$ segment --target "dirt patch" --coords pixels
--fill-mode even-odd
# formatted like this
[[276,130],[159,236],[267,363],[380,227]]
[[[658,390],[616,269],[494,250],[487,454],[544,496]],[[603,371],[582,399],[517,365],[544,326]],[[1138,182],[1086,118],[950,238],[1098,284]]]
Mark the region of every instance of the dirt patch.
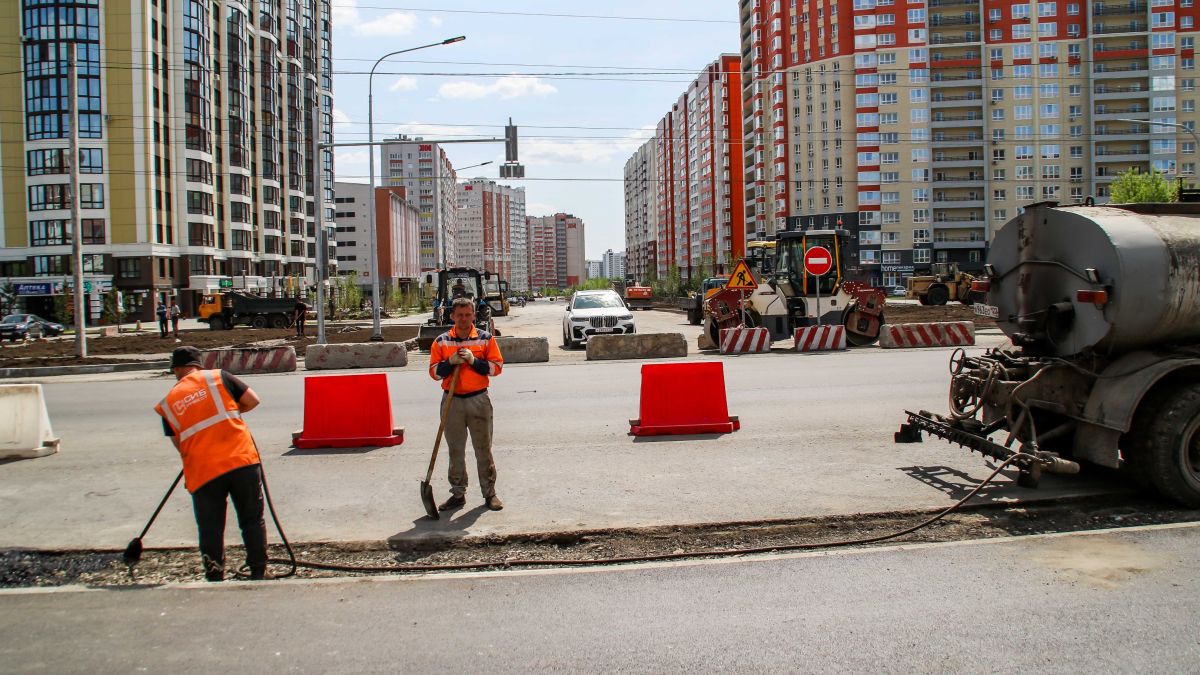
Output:
[[[388,542],[292,544],[300,559],[345,565],[389,567],[399,565],[480,565],[490,569],[531,567],[514,561],[527,560],[548,561],[545,566],[572,566],[582,564],[612,564],[611,559],[661,555],[697,558],[715,550],[731,556],[750,549],[827,545],[847,540],[882,536],[909,527],[933,515],[926,512],[900,512],[783,521],[659,527],[585,532],[540,533],[514,536],[450,537]],[[1195,521],[1200,513],[1134,497],[1115,500],[1111,496],[1001,507],[991,506],[967,508],[912,534],[884,543],[951,541]],[[117,551],[42,552],[13,550],[0,552],[0,587],[81,584],[96,586],[131,586],[202,580],[198,554],[194,548],[166,550],[147,550],[132,576]],[[351,575],[343,571],[326,571],[301,568],[296,575],[307,578]],[[243,551],[233,548],[227,558],[231,565],[241,565]],[[272,558],[287,558],[282,546],[271,546]],[[287,566],[272,566],[276,574],[287,572]],[[413,573],[417,570],[393,570],[392,574]]]
[[886,304],[884,314],[888,323],[948,322],[953,321],[974,321],[977,327],[984,328],[993,328],[997,325],[995,319],[976,315],[971,307],[957,303],[953,303],[942,306],[924,306],[916,304]]
[[83,359],[74,356],[66,357],[43,356],[39,357],[0,359],[0,367],[14,367],[18,368],[33,367],[73,366],[88,365],[121,364],[144,362],[144,359],[135,359],[108,357],[88,357]]
[[[123,355],[162,355],[166,359],[174,348],[185,345],[205,349],[264,346],[295,345],[298,355],[303,355],[306,345],[315,343],[315,327],[310,327],[302,340],[296,338],[293,329],[264,329],[240,328],[218,331],[204,329],[181,331],[179,344],[172,338],[161,339],[157,333],[124,334],[111,337],[89,337],[88,342],[89,355],[102,358]],[[42,365],[76,365],[80,363],[74,355],[75,343],[70,337],[28,343],[4,344],[0,350],[0,367],[16,367]],[[337,327],[329,326],[326,333],[328,343],[353,343],[370,341],[371,327]],[[404,342],[417,336],[418,327],[411,325],[383,326],[382,333],[386,341]],[[85,363],[103,363],[112,361],[90,359]]]

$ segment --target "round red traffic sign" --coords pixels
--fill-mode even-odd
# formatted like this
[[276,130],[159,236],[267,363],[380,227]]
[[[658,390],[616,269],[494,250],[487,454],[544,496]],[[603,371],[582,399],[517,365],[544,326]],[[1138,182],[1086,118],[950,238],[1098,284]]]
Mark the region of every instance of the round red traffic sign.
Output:
[[818,277],[829,273],[833,266],[833,258],[831,253],[827,248],[820,246],[814,246],[806,251],[804,257],[804,266],[807,273]]

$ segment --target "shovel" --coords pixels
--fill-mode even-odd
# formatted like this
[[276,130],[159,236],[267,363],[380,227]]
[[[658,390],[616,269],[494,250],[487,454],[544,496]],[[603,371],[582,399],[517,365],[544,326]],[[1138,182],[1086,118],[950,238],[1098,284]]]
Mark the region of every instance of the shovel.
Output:
[[440,423],[437,432],[434,446],[425,480],[421,482],[420,495],[427,514],[434,519],[440,519],[439,511],[435,501],[431,481],[449,410],[455,394],[460,368],[456,367],[451,379],[446,399],[442,406]]
[[143,551],[143,545],[142,540],[158,516],[167,501],[183,477],[183,472],[180,471],[139,536],[131,540],[124,551],[123,559],[126,564],[131,567],[135,565],[140,561]]

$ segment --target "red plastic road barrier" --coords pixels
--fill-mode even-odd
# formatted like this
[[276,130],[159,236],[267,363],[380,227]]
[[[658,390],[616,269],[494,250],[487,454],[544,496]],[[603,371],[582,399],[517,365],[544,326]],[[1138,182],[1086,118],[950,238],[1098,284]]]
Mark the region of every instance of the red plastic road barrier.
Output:
[[403,443],[403,428],[394,428],[387,378],[385,373],[305,376],[304,415],[304,429],[293,434],[293,442],[296,448],[307,449],[329,447],[337,448],[394,446]]
[[837,325],[820,325],[797,328],[794,337],[794,350],[804,352],[842,350],[847,349],[847,343],[844,325]]
[[740,326],[720,330],[720,353],[726,354],[763,353],[770,351],[771,343],[769,329],[762,327],[753,328]]
[[630,435],[640,436],[729,433],[740,429],[740,423],[737,417],[728,414],[722,362],[693,362],[691,363],[643,364],[641,373],[640,419],[630,420]]

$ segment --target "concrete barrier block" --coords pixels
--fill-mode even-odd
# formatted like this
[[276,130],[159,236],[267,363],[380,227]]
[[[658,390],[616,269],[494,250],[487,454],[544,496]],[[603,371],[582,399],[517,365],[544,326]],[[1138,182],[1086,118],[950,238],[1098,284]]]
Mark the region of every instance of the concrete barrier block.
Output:
[[720,330],[720,350],[722,354],[766,353],[770,351],[771,345],[770,333],[768,329],[763,327],[748,327],[741,326],[733,328]]
[[545,337],[498,337],[496,339],[505,363],[537,363],[549,361],[549,340]]
[[882,325],[879,346],[885,349],[960,346],[975,345],[975,324],[971,321],[894,324]]
[[100,330],[100,337],[118,337],[118,326],[103,326]]
[[687,342],[681,333],[648,333],[646,334],[618,335],[600,335],[589,338],[586,349],[586,360],[604,360],[687,357]]
[[0,385],[0,460],[36,458],[56,453],[59,449],[59,439],[53,435],[41,384]]
[[794,334],[794,350],[802,352],[825,351],[838,351],[847,349],[847,342],[845,326],[838,324],[836,325],[822,325],[797,328]]
[[202,362],[205,369],[222,369],[234,374],[252,374],[294,372],[297,368],[297,361],[295,348],[291,346],[283,347],[255,348],[237,348],[202,351]]
[[398,342],[366,342],[360,343],[314,345],[308,346],[305,358],[305,370],[367,368],[382,368],[405,367],[408,361],[405,344]]
[[708,335],[707,330],[700,333],[697,339],[697,348],[700,350],[710,350],[717,349],[718,345],[716,345]]

